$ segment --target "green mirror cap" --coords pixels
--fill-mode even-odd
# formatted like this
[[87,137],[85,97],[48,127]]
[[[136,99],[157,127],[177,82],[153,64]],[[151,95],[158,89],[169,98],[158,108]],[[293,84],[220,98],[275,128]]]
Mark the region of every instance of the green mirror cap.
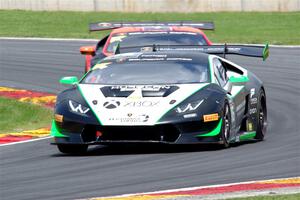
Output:
[[61,78],[59,82],[62,84],[74,84],[78,83],[78,78],[74,76],[69,76],[71,77],[65,77]]
[[263,61],[265,61],[269,56],[269,44],[267,43],[264,48],[263,51]]
[[249,80],[250,79],[246,76],[241,76],[237,77],[231,76],[229,80],[229,81],[233,83],[237,83],[248,82]]

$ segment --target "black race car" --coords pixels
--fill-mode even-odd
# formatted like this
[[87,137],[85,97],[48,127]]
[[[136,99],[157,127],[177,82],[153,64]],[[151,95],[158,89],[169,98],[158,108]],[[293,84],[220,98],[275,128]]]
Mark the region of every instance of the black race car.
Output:
[[[87,150],[88,145],[123,143],[153,143],[186,144],[216,143],[227,147],[232,143],[247,140],[263,140],[267,125],[267,110],[265,89],[262,82],[251,72],[217,55],[234,54],[267,58],[269,48],[261,46],[226,45],[198,47],[172,46],[144,46],[141,52],[130,52],[131,47],[123,50],[127,52],[108,57],[97,63],[79,82],[76,77],[63,77],[60,82],[64,84],[72,84],[71,88],[64,91],[58,95],[51,132],[53,139],[53,144],[57,145],[59,150],[64,153],[81,153]],[[122,52],[122,49],[116,51]]]

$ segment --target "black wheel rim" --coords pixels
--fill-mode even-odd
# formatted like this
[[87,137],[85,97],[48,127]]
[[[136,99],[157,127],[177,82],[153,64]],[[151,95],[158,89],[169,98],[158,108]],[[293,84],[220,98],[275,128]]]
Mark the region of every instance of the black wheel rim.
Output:
[[230,132],[230,115],[228,106],[225,106],[224,119],[224,137],[226,140],[227,141],[229,140]]
[[261,130],[261,131],[264,135],[266,129],[267,123],[266,116],[267,118],[266,114],[267,116],[266,112],[266,109],[262,101],[261,104],[259,112],[259,116],[258,116],[259,118],[259,122]]

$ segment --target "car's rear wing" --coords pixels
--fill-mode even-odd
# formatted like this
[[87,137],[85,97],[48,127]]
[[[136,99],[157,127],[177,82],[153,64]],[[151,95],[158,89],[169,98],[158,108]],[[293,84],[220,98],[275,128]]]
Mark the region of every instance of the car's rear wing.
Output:
[[259,57],[264,59],[262,60],[266,60],[269,55],[269,46],[268,44],[264,45],[229,45],[226,44],[222,45],[212,45],[208,46],[190,45],[160,45],[144,46],[124,47],[120,47],[120,45],[118,45],[116,49],[115,54],[122,53],[134,52],[145,51],[153,51],[151,52],[158,51],[187,51],[200,52],[209,54],[222,55],[223,55],[224,58],[227,54],[232,54],[245,56],[252,57]]
[[169,22],[154,22],[148,21],[150,22],[106,22],[90,23],[89,26],[89,31],[98,31],[109,30],[124,27],[142,27],[161,26],[182,26],[193,27],[198,29],[207,30],[214,30],[214,23],[212,22],[195,22],[189,21]]

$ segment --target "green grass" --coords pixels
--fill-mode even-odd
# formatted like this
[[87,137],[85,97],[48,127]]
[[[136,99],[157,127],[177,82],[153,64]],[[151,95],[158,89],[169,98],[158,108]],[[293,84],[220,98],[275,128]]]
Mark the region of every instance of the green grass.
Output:
[[0,97],[0,133],[20,132],[26,130],[31,130],[40,128],[44,128],[50,126],[52,117],[53,117],[53,113],[51,109],[45,108],[41,106],[28,103],[22,102],[17,101],[17,100]]
[[155,20],[160,21],[175,20],[214,21],[216,26],[216,31],[206,31],[209,38],[214,42],[243,43],[263,43],[268,42],[271,44],[300,44],[300,12],[279,13],[239,12],[203,13],[191,13],[187,14],[181,13],[122,13],[100,12],[51,12],[15,11],[0,10],[0,36],[29,37],[47,37],[70,38],[101,38],[106,32],[88,33],[88,23],[102,21],[114,21],[118,20],[129,21],[140,21]]
[[259,196],[251,197],[239,198],[235,198],[225,199],[228,200],[295,200],[300,199],[300,193],[296,194],[284,195],[279,195]]

